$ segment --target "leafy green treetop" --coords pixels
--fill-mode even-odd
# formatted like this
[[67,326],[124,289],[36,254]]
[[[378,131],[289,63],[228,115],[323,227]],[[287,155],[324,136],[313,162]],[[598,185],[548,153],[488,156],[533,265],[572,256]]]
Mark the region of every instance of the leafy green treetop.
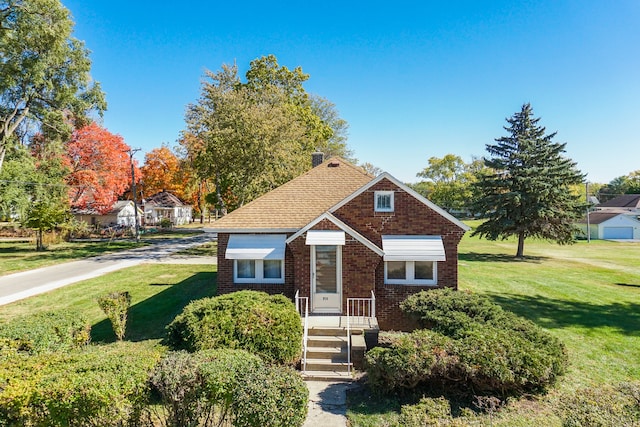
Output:
[[527,103],[523,105],[521,111],[506,119],[510,126],[504,126],[509,135],[496,139],[497,144],[487,144],[486,148],[491,157],[485,159],[485,165],[491,169],[490,173],[482,174],[475,185],[482,196],[476,203],[475,210],[488,219],[472,233],[491,240],[505,239],[511,236],[518,236],[518,245],[516,257],[524,257],[524,240],[529,237],[536,237],[554,241],[560,244],[568,244],[574,242],[575,230],[574,222],[581,216],[584,205],[579,196],[570,191],[571,185],[581,183],[585,177],[576,167],[576,163],[564,156],[566,144],[553,142],[556,133],[545,134],[545,128],[538,125],[540,118],[534,118],[531,106]]
[[[91,82],[89,53],[83,42],[71,37],[73,26],[68,10],[57,0],[0,0],[0,171],[8,148],[12,142],[27,139],[29,132],[38,132],[51,136],[54,132],[64,141],[71,132],[71,121],[83,122],[90,111],[102,111],[107,107],[99,84]],[[11,138],[18,133],[19,138]]]

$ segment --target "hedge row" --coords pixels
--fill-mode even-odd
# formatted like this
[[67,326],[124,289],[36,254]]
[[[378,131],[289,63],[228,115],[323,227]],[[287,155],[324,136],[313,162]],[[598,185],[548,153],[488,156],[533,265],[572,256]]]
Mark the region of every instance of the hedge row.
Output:
[[146,401],[149,374],[160,357],[159,351],[146,348],[140,344],[121,343],[117,345],[101,346],[90,346],[80,350],[42,354],[30,356],[24,353],[6,350],[0,354],[0,425],[50,426],[121,426],[140,417]]
[[13,349],[31,354],[36,354],[60,351],[66,351],[79,348],[89,343],[91,328],[90,323],[81,315],[77,313],[64,311],[66,312],[42,312],[14,319],[9,322],[0,324],[0,349]]
[[515,394],[534,391],[552,383],[565,372],[567,364],[566,349],[561,342],[531,322],[505,311],[484,297],[463,292],[445,289],[423,292],[411,296],[401,304],[402,309],[417,318],[428,330],[417,330],[394,340],[388,348],[376,347],[366,354],[366,364],[372,386],[390,390],[411,389],[421,385],[436,385],[449,388],[470,388],[476,394],[488,393]]
[[187,426],[212,426],[224,423],[243,427],[266,426],[298,427],[303,424],[307,413],[308,391],[300,375],[290,368],[266,366],[258,357],[241,350],[215,350],[192,353],[182,352],[169,352],[162,356],[161,351],[139,344],[125,342],[87,348],[64,353],[51,353],[31,356],[17,351],[5,350],[0,353],[0,426],[90,426],[161,425],[178,427]]

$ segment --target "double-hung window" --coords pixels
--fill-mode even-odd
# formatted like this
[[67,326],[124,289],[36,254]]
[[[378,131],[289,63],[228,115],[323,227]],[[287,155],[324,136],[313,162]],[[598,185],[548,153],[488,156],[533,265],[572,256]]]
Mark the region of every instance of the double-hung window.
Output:
[[384,272],[385,284],[410,285],[437,285],[437,262],[446,260],[442,238],[439,236],[385,235],[382,238],[384,257]]
[[285,235],[249,234],[236,234],[230,236],[225,255],[226,259],[233,259],[233,269],[234,283],[243,284],[255,283],[274,284],[284,284],[284,273]]

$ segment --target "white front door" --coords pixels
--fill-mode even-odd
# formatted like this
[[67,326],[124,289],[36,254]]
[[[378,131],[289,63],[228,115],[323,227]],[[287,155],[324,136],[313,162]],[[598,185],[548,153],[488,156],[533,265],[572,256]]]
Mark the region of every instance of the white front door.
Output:
[[341,246],[337,245],[315,245],[311,247],[311,279],[312,311],[319,313],[341,313],[342,300],[341,261]]

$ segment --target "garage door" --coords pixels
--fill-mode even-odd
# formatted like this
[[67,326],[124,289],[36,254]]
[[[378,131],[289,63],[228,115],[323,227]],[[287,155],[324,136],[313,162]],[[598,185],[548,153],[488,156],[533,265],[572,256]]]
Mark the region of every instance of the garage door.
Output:
[[633,239],[633,227],[604,227],[603,232],[603,239]]

